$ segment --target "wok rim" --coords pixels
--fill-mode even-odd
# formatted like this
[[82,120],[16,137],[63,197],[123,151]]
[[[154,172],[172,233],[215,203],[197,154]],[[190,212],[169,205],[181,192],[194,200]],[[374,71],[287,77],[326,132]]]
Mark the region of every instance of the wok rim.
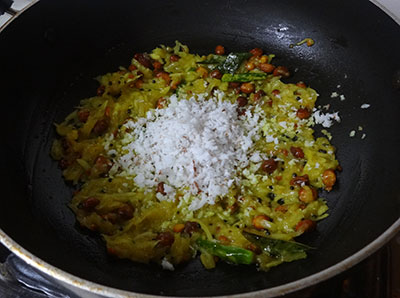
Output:
[[[354,254],[336,264],[316,273],[292,282],[282,285],[262,290],[244,293],[221,296],[210,296],[213,297],[273,297],[287,294],[314,285],[330,278],[350,268],[363,260],[375,252],[395,236],[400,230],[400,216],[395,222],[378,237],[367,245]],[[0,228],[0,242],[16,255],[30,265],[44,273],[67,285],[75,287],[69,290],[79,289],[107,297],[158,297],[163,296],[131,292],[106,286],[77,277],[58,268],[49,264],[31,253],[17,243]]]
[[[332,266],[308,276],[285,284],[261,290],[251,292],[220,296],[210,296],[213,297],[275,297],[291,293],[319,283],[341,273],[357,264],[374,253],[392,239],[400,230],[400,215],[397,220],[377,238],[355,253]],[[20,245],[15,241],[0,228],[0,242],[13,253],[31,266],[63,283],[63,286],[71,286],[70,290],[75,291],[78,289],[107,297],[162,297],[162,295],[153,295],[123,290],[106,286],[92,282],[76,276],[54,266],[39,258]],[[29,5],[24,8],[2,26],[0,28],[0,33],[13,21],[29,8],[41,0],[33,0]],[[375,0],[369,1],[383,11],[400,26],[400,19],[395,16],[391,13],[382,4]]]

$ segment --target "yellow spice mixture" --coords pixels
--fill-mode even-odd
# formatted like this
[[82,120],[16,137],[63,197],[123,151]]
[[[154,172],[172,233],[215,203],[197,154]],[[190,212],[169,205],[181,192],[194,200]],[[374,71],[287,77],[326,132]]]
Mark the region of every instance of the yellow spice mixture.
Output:
[[171,270],[178,264],[188,261],[199,253],[201,262],[208,269],[214,268],[219,260],[235,264],[256,264],[263,270],[282,263],[304,258],[309,247],[294,241],[296,237],[315,228],[317,222],[327,216],[327,204],[318,194],[319,189],[331,190],[336,180],[335,171],[339,166],[334,154],[335,149],[326,138],[314,138],[312,128],[320,114],[314,107],[318,93],[301,82],[294,84],[281,82],[291,74],[286,67],[273,65],[273,55],[264,55],[261,49],[256,48],[247,53],[225,53],[223,46],[217,46],[214,54],[201,56],[190,53],[188,47],[177,42],[174,47],[159,46],[150,53],[136,54],[128,68],[120,67],[119,71],[101,76],[96,96],[82,100],[80,106],[55,127],[60,138],[54,141],[51,154],[58,161],[65,179],[79,185],[70,205],[81,225],[103,235],[109,254],[139,262],[154,261]]

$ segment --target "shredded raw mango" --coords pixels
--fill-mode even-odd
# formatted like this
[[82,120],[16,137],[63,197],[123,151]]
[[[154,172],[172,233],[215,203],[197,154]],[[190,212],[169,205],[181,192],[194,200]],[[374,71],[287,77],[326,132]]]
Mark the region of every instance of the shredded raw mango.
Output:
[[98,78],[100,85],[95,96],[82,100],[80,106],[55,127],[60,138],[54,140],[51,155],[58,161],[65,180],[81,185],[70,204],[80,225],[103,235],[109,254],[139,262],[157,262],[169,270],[201,253],[201,260],[207,269],[215,268],[217,258],[232,263],[256,264],[264,271],[283,262],[304,258],[309,247],[293,242],[294,238],[315,228],[317,221],[327,216],[328,205],[318,194],[319,189],[331,190],[336,180],[335,171],[338,167],[334,148],[326,137],[314,138],[316,91],[302,83],[296,84],[284,83],[281,79],[290,75],[286,67],[271,65],[274,54],[263,55],[261,49],[254,49],[248,53],[212,54],[202,56],[190,53],[188,47],[177,42],[174,47],[161,46],[148,53],[136,54],[128,67]]

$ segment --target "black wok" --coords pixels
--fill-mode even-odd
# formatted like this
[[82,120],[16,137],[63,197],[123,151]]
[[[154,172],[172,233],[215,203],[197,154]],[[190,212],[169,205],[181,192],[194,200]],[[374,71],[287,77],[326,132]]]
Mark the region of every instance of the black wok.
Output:
[[[1,176],[0,241],[28,262],[68,284],[108,295],[124,293],[106,287],[138,293],[184,296],[225,295],[258,291],[259,296],[282,294],[317,282],[345,269],[374,251],[399,229],[400,203],[400,153],[400,94],[398,86],[400,63],[400,27],[392,20],[367,0],[249,1],[142,1],[68,0],[48,1],[42,0],[15,20],[0,34],[1,138]],[[211,52],[217,44],[222,44],[230,51],[247,51],[256,46],[277,55],[276,64],[288,65],[294,75],[288,81],[304,80],[320,93],[320,105],[331,104],[331,110],[339,110],[343,121],[330,129],[334,137],[332,143],[338,148],[337,156],[344,170],[338,175],[338,185],[330,194],[324,194],[330,207],[330,216],[319,224],[317,230],[301,240],[317,249],[305,260],[285,264],[268,272],[259,272],[253,266],[232,266],[221,263],[212,271],[205,271],[198,260],[180,266],[173,272],[162,271],[158,266],[138,264],[108,257],[102,239],[76,226],[74,215],[67,207],[74,188],[65,184],[56,163],[48,155],[55,134],[53,123],[62,120],[82,98],[93,95],[97,87],[94,76],[115,70],[119,65],[128,65],[133,53],[149,50],[161,43],[171,45],[176,39],[189,45],[193,52],[204,53]],[[289,45],[307,37],[313,38],[317,42],[313,47],[301,46],[289,49]],[[348,133],[361,125],[367,138],[361,139],[361,131],[352,139]],[[345,101],[329,98],[333,90],[345,95]],[[364,102],[372,105],[369,109],[359,109]]]

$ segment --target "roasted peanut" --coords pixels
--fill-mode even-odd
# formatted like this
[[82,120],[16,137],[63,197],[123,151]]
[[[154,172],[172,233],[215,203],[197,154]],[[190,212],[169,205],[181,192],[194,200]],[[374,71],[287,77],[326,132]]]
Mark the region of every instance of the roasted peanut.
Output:
[[250,53],[254,56],[258,56],[257,57],[262,55],[263,54],[263,50],[259,48],[255,48],[251,50],[250,49]]
[[277,168],[278,167],[278,163],[273,159],[269,159],[262,162],[261,169],[265,172],[269,174],[273,173]]
[[268,223],[272,220],[267,216],[262,214],[254,217],[252,221],[253,226],[257,229],[266,229],[270,228],[270,224]]
[[322,182],[324,183],[325,187],[326,190],[328,191],[332,190],[333,185],[336,183],[336,175],[334,171],[335,170],[329,169],[327,170],[325,170],[322,175]]
[[313,188],[309,186],[305,185],[299,191],[299,200],[305,203],[310,203],[315,200],[317,199],[317,191]]
[[275,76],[281,76],[283,78],[288,78],[290,75],[290,73],[287,67],[283,66],[279,66],[274,69],[273,74]]
[[225,53],[225,48],[221,45],[217,45],[215,49],[215,53],[218,55],[224,55]]
[[244,93],[249,94],[253,92],[254,92],[255,88],[254,84],[252,83],[242,83],[240,86],[240,91]]

